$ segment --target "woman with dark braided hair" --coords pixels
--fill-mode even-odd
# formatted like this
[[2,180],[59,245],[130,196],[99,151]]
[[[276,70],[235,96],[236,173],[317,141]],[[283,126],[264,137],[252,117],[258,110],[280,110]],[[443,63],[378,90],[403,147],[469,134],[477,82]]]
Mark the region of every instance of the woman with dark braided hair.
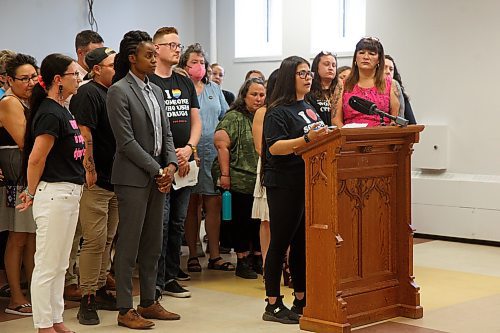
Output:
[[[115,59],[115,71],[114,84],[109,88],[106,102],[110,123],[116,142],[116,149],[111,178],[118,201],[119,221],[115,260],[115,264],[118,317],[118,325],[134,329],[144,329],[153,327],[155,323],[147,319],[176,320],[181,317],[164,309],[158,300],[161,295],[156,293],[157,263],[162,249],[163,209],[165,205],[166,195],[170,190],[177,162],[170,126],[166,118],[165,105],[161,89],[149,81],[147,75],[154,73],[156,66],[156,51],[151,38],[145,31],[129,31],[124,36],[120,44],[120,50]],[[140,302],[136,311],[133,306],[132,286],[132,275],[137,259],[140,275]]]
[[36,241],[35,264],[31,285],[32,307],[34,325],[38,332],[48,332],[53,333],[70,332],[63,322],[64,301],[63,296],[65,273],[69,263],[69,257],[78,217],[80,200],[85,174],[82,163],[85,150],[83,138],[72,114],[64,105],[65,100],[76,92],[81,81],[76,62],[69,57],[59,54],[51,54],[42,61],[38,83],[34,86],[29,102],[31,109],[27,122],[23,153],[27,169],[26,173],[27,187],[20,197],[22,203],[17,206],[23,212],[33,205],[33,217],[36,223]]

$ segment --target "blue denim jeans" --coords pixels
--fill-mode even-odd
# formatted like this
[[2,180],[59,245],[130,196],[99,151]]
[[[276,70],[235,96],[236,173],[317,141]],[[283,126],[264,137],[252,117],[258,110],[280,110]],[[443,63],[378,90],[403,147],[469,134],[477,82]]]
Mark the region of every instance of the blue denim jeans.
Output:
[[163,289],[165,284],[176,277],[180,268],[180,253],[184,231],[184,226],[192,187],[185,187],[177,190],[171,190],[165,201],[163,227],[163,238],[162,251],[158,263],[158,269],[156,285]]

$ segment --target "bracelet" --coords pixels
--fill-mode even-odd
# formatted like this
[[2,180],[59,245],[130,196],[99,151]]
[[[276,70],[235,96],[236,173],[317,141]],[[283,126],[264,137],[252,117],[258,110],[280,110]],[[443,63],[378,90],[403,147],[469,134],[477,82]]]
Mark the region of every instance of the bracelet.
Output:
[[24,192],[31,200],[33,200],[35,196],[30,193],[29,192],[27,187],[26,189],[25,187]]
[[225,175],[221,174],[221,177],[230,177],[230,175]]

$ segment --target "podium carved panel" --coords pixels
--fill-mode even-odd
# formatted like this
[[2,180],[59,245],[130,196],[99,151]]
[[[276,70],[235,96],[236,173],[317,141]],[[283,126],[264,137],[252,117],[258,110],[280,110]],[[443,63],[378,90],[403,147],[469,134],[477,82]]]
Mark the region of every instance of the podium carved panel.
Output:
[[410,178],[412,145],[416,142],[424,126],[410,126],[406,128],[388,127],[384,128],[340,129],[298,150],[305,162],[306,182],[306,245],[307,303],[300,325],[301,329],[317,332],[335,332],[348,333],[352,327],[398,316],[417,318],[423,317],[423,310],[420,305],[419,288],[414,280],[412,259],[411,198]]

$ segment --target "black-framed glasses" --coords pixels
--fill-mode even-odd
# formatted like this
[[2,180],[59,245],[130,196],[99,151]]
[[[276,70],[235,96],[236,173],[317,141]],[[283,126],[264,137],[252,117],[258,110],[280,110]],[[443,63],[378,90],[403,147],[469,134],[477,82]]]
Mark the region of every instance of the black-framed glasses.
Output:
[[302,70],[297,72],[296,71],[296,76],[297,75],[302,79],[306,79],[307,77],[311,77],[311,79],[313,79],[315,75],[315,73],[311,71]]
[[185,47],[181,44],[178,44],[174,42],[169,42],[171,43],[159,43],[156,45],[167,46],[170,48],[170,49],[176,51],[174,50],[178,49],[182,52],[184,48]]
[[61,74],[61,76],[71,75],[75,77],[75,78],[79,78],[80,76],[80,72],[78,71],[74,71],[76,72],[70,72]]
[[33,83],[37,83],[38,81],[38,75],[37,74],[27,77],[20,77],[22,78],[15,77],[12,79],[20,81],[25,84],[29,83],[31,80]]
[[114,68],[114,63],[109,63],[111,64],[104,65],[100,65],[98,66],[102,67]]

